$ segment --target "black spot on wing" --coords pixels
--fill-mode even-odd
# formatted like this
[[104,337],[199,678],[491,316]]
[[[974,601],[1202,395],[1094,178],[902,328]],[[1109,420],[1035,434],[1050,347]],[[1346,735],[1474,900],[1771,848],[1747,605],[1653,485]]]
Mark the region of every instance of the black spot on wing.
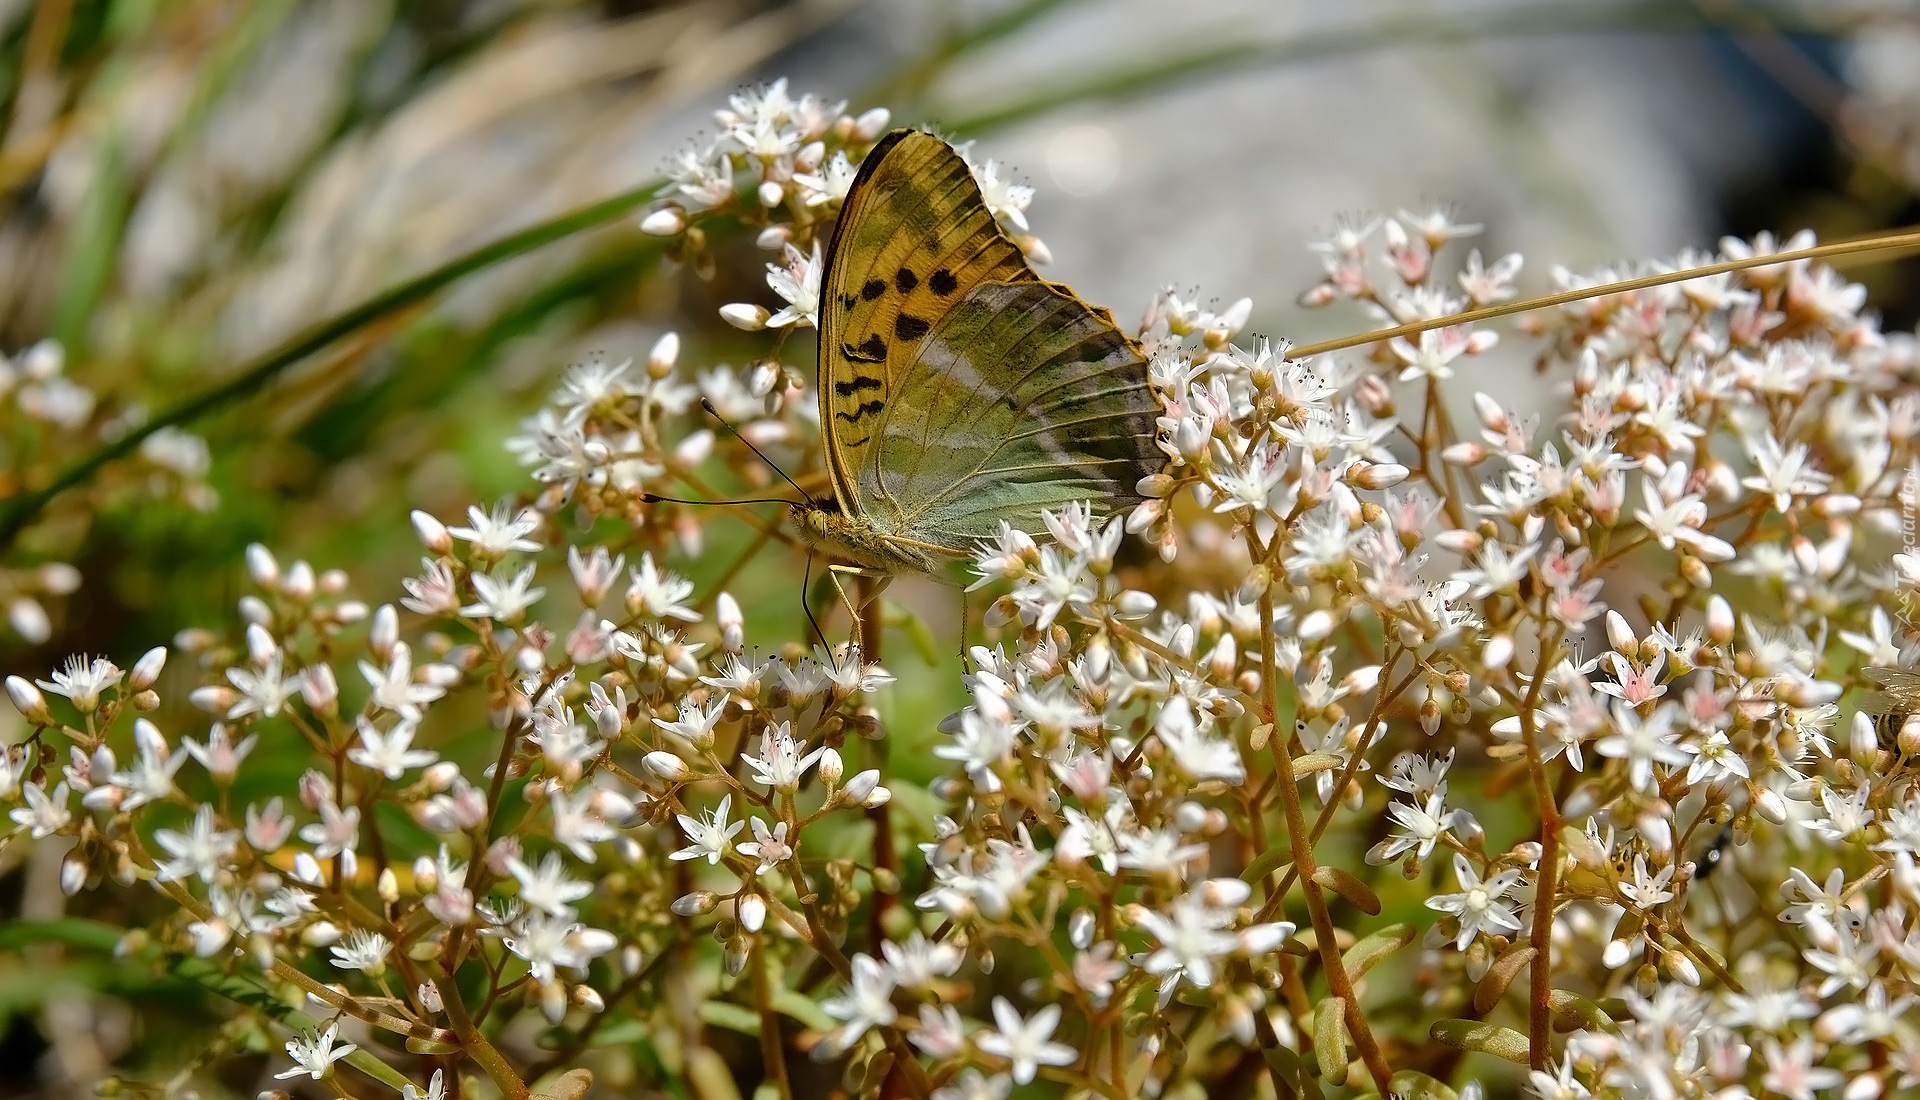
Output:
[[870,354],[870,345],[874,342],[871,338],[866,344],[856,346],[851,344],[843,343],[841,347],[841,352],[844,357],[854,361],[872,363],[884,362],[885,352],[883,344],[876,354]]
[[918,279],[910,269],[902,267],[896,272],[894,282],[895,286],[900,293],[905,294],[911,292],[918,284]]
[[870,336],[856,348],[861,354],[855,357],[870,362],[883,362],[887,356],[888,350],[886,343],[879,335],[875,334]]
[[864,388],[880,389],[884,384],[878,379],[863,375],[859,375],[847,382],[835,383],[834,387],[837,394],[843,397],[849,397],[854,395]]
[[876,399],[863,403],[851,412],[841,411],[836,413],[836,418],[853,424],[869,413],[876,414],[884,410],[885,405],[883,401]]
[[868,301],[877,300],[886,290],[886,285],[884,281],[876,278],[868,280],[861,289],[861,297]]
[[903,340],[916,340],[927,333],[931,327],[928,321],[902,313],[897,317],[895,325],[896,335]]
[[935,294],[944,297],[953,293],[958,287],[958,281],[949,269],[941,268],[932,273],[929,279],[929,286]]

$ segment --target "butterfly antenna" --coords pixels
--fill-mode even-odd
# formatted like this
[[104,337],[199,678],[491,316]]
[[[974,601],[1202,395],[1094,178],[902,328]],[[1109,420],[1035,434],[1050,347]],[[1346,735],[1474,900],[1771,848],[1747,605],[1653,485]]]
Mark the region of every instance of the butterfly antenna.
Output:
[[803,488],[720,414],[709,398],[703,397],[699,400],[701,407],[737,439],[744,444],[770,468],[784,480],[798,491],[810,504],[814,502],[814,497]]
[[[672,503],[707,506],[725,506],[766,503],[774,503],[792,506],[798,503],[781,498],[756,498],[740,500],[714,501],[669,497],[643,491],[641,498],[644,503]],[[810,496],[807,502],[812,503]]]

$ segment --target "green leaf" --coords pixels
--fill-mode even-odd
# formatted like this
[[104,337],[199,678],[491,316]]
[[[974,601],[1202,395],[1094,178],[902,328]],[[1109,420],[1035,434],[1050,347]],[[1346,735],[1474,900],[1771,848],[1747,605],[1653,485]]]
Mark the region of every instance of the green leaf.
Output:
[[1358,941],[1343,954],[1343,965],[1352,979],[1356,981],[1369,970],[1394,952],[1410,944],[1417,934],[1412,925],[1403,923],[1390,925],[1371,934]]
[[1512,1028],[1466,1019],[1449,1019],[1436,1022],[1429,1032],[1435,1040],[1457,1049],[1488,1054],[1522,1065],[1528,1063],[1529,1045],[1527,1036]]

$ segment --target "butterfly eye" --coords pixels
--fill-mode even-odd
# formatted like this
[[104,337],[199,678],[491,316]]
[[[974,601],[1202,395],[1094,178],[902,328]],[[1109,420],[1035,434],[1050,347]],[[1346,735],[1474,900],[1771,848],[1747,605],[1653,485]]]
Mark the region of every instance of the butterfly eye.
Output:
[[808,512],[807,521],[814,532],[822,535],[826,534],[828,526],[828,519],[825,511],[818,509],[814,509]]

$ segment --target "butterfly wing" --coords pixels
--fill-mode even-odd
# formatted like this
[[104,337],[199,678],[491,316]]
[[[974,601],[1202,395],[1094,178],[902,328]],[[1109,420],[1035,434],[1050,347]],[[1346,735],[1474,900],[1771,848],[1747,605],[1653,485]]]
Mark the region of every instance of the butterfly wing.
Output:
[[827,256],[820,323],[820,411],[834,489],[843,514],[883,537],[960,555],[1006,520],[1028,530],[1038,529],[1040,511],[1080,500],[1136,503],[1135,483],[1161,463],[1155,443],[1156,403],[1148,386],[1144,355],[1103,310],[1087,305],[1066,288],[1040,280],[994,220],[964,160],[940,139],[921,132],[895,131],[870,151],[848,195]]

